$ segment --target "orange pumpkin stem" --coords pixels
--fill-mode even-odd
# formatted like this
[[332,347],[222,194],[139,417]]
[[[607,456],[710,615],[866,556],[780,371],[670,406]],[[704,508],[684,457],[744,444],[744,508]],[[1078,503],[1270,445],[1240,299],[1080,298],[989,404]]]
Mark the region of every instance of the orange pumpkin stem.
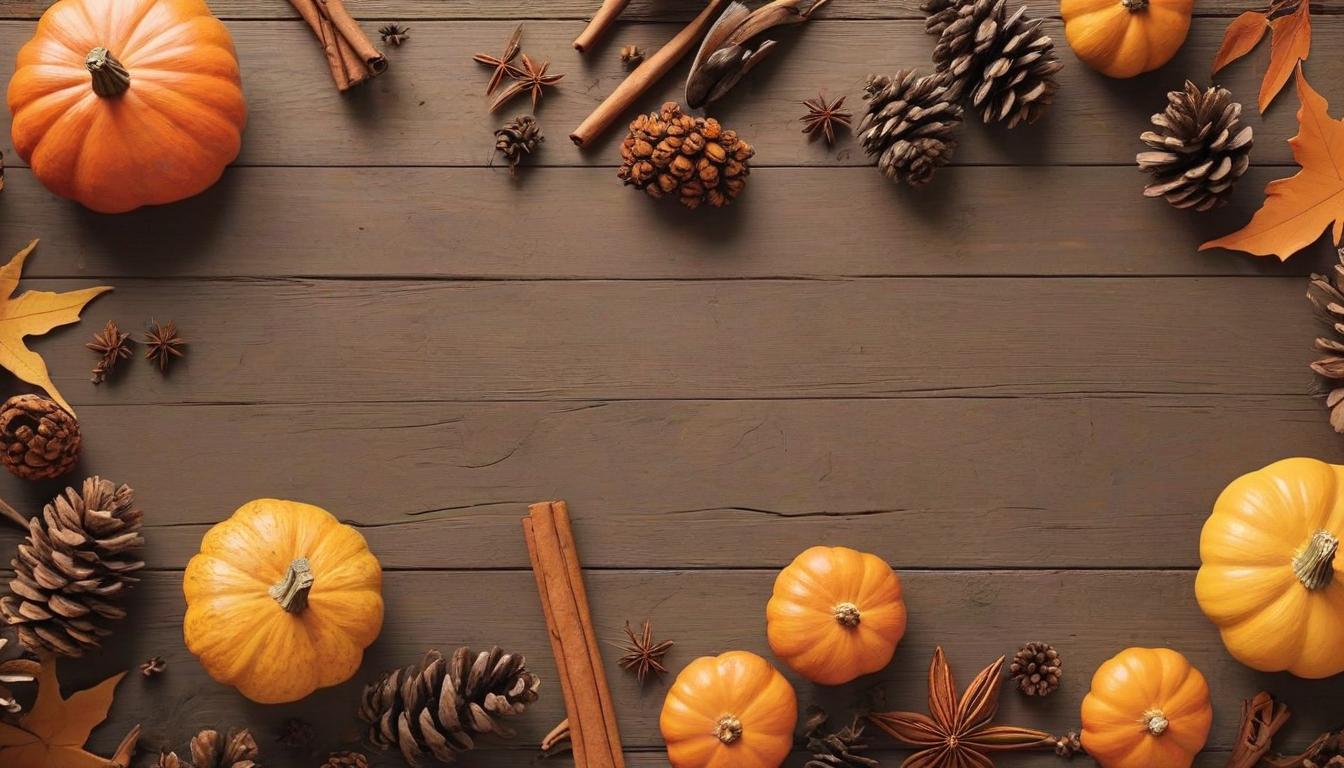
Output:
[[1149,733],[1155,736],[1159,736],[1165,732],[1169,725],[1169,721],[1160,709],[1153,709],[1144,713],[1143,718],[1144,724]]
[[1329,584],[1334,578],[1333,562],[1339,546],[1339,539],[1327,530],[1317,530],[1293,561],[1294,573],[1308,590],[1318,590]]
[[861,620],[861,614],[857,606],[852,603],[847,602],[843,602],[836,605],[832,611],[838,623],[846,627],[852,628],[858,626]]
[[314,582],[314,576],[307,558],[297,558],[291,562],[283,579],[269,589],[269,593],[286,612],[299,613],[307,607],[309,594]]
[[742,737],[743,727],[740,719],[733,715],[724,715],[718,720],[715,731],[715,735],[723,744],[731,744],[737,741]]
[[1121,5],[1131,12],[1136,12],[1144,10],[1149,6],[1149,0],[1121,0]]
[[128,71],[110,51],[102,47],[94,47],[86,57],[85,65],[92,77],[92,89],[99,96],[105,98],[119,96],[130,88],[130,77]]

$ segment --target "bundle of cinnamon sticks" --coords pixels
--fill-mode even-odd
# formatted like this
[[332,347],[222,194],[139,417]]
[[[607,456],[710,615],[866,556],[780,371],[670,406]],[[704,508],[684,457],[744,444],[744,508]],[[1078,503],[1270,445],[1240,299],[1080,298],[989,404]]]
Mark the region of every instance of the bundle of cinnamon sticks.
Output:
[[313,31],[321,45],[335,83],[339,91],[343,92],[387,71],[387,59],[377,50],[345,7],[343,0],[288,0]]
[[529,516],[523,519],[523,529],[559,673],[568,720],[567,728],[577,768],[624,768],[624,759],[611,696],[605,675],[583,583],[581,567],[566,505],[563,501],[535,503],[529,507]]

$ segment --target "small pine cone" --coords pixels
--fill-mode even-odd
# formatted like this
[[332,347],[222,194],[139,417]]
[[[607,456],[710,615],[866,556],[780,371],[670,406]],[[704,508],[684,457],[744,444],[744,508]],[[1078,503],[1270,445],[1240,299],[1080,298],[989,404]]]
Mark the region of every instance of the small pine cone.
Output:
[[524,115],[515,118],[495,132],[496,142],[495,148],[509,164],[511,174],[516,175],[516,169],[524,156],[532,154],[544,140],[539,122],[532,115]]
[[138,553],[145,543],[141,531],[142,513],[134,503],[134,490],[94,476],[85,480],[80,491],[69,488],[45,507],[42,514],[30,521],[28,539],[18,547],[17,557],[10,562],[16,574],[9,584],[9,594],[0,599],[0,617],[17,629],[22,646],[33,652],[49,652],[76,657],[99,647],[101,638],[111,633],[104,623],[124,618],[126,612],[115,603],[136,579],[130,575],[145,566]]
[[[1028,19],[1024,5],[1009,16],[1005,0],[966,0],[955,7],[956,19],[946,16],[936,25],[943,25],[933,56],[938,71],[947,73],[951,81],[950,100],[969,98],[971,107],[986,124],[1003,121],[1011,129],[1020,123],[1033,123],[1047,110],[1057,89],[1055,74],[1063,67],[1055,53],[1052,39],[1040,30],[1041,21]],[[951,12],[946,8],[934,14]]]
[[1215,86],[1202,91],[1192,82],[1187,80],[1183,90],[1168,92],[1168,104],[1163,112],[1153,115],[1151,121],[1156,130],[1145,131],[1140,138],[1152,150],[1139,153],[1136,159],[1141,170],[1154,176],[1143,192],[1146,197],[1162,197],[1175,207],[1205,211],[1225,205],[1236,181],[1249,167],[1253,138],[1253,128],[1240,122],[1242,106],[1233,100],[1229,90]]
[[369,763],[367,757],[360,753],[347,751],[331,753],[327,759],[320,768],[368,768]]
[[639,116],[631,123],[628,134],[621,146],[622,163],[617,174],[626,184],[642,189],[655,199],[674,194],[686,207],[695,209],[704,201],[715,207],[725,206],[740,195],[745,186],[754,149],[733,131],[724,129],[716,119],[687,116],[676,102],[666,102],[658,112]]
[[921,186],[930,180],[938,168],[948,163],[957,144],[955,133],[962,123],[963,111],[949,96],[949,88],[945,79],[938,75],[920,75],[914,70],[903,70],[894,77],[872,75],[868,79],[864,94],[869,103],[858,130],[858,139],[867,154],[878,157],[878,169],[891,180],[903,180],[912,186]]
[[25,480],[39,480],[55,478],[69,472],[78,461],[81,445],[80,427],[74,416],[47,397],[29,394],[12,397],[0,407],[0,441],[3,445],[3,463],[11,473]]
[[1062,674],[1059,653],[1047,643],[1031,642],[1022,647],[1015,655],[1009,667],[1009,673],[1021,692],[1028,696],[1047,696],[1058,688]]
[[233,729],[225,736],[214,730],[203,730],[192,739],[190,745],[190,761],[181,758],[174,752],[162,752],[157,768],[256,768],[259,752],[256,742],[247,729]]
[[1054,744],[1054,750],[1056,755],[1062,758],[1070,759],[1076,755],[1084,753],[1078,732],[1070,731],[1063,736],[1055,739]]
[[382,750],[398,747],[409,765],[418,768],[437,762],[448,765],[476,745],[473,737],[493,733],[510,735],[501,722],[504,717],[521,713],[538,698],[539,678],[526,669],[524,656],[505,653],[497,647],[474,656],[466,647],[458,648],[450,660],[435,650],[429,651],[421,663],[389,672],[364,689],[358,716],[369,725],[369,740]]
[[1315,348],[1325,354],[1311,363],[1311,367],[1328,391],[1325,403],[1330,412],[1329,421],[1336,432],[1344,434],[1344,335],[1341,331],[1344,327],[1344,249],[1339,250],[1339,261],[1329,275],[1313,274],[1308,287],[1307,295],[1318,321],[1328,330],[1315,340]]
[[621,62],[628,68],[636,67],[644,61],[645,55],[643,49],[636,45],[627,45],[622,47],[619,53]]

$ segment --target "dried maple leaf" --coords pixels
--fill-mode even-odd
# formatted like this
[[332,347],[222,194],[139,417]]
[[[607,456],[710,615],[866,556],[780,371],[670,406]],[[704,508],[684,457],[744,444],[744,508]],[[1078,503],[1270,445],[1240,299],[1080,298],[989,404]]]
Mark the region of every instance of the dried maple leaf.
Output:
[[7,264],[0,268],[0,365],[24,381],[42,388],[63,408],[73,414],[73,409],[59,393],[51,380],[45,363],[41,356],[27,348],[23,340],[27,336],[44,334],[56,327],[77,322],[85,305],[95,297],[113,289],[103,286],[62,293],[30,291],[13,298],[26,259],[39,242],[34,240]]
[[90,689],[73,694],[69,699],[61,699],[54,659],[50,657],[42,662],[37,678],[38,686],[37,698],[33,708],[14,725],[0,722],[0,764],[8,768],[106,768],[129,765],[139,734],[138,725],[124,740],[113,758],[103,758],[85,751],[83,747],[93,729],[104,720],[113,701],[114,691],[125,673],[119,674]]
[[1288,80],[1301,61],[1305,61],[1309,54],[1311,39],[1311,29],[1308,0],[1302,0],[1294,12],[1274,18],[1270,23],[1271,31],[1271,55],[1259,93],[1259,108],[1262,114]]
[[1266,202],[1243,229],[1203,244],[1200,250],[1218,247],[1264,256],[1272,254],[1283,260],[1315,241],[1333,222],[1333,242],[1338,246],[1344,233],[1344,121],[1331,120],[1327,101],[1310,86],[1299,66],[1296,77],[1301,106],[1298,111],[1299,133],[1289,141],[1301,170],[1293,177],[1270,182],[1266,188]]
[[1236,18],[1227,27],[1223,41],[1213,63],[1212,74],[1216,74],[1221,69],[1252,51],[1259,43],[1271,27],[1266,13],[1257,11],[1247,11]]

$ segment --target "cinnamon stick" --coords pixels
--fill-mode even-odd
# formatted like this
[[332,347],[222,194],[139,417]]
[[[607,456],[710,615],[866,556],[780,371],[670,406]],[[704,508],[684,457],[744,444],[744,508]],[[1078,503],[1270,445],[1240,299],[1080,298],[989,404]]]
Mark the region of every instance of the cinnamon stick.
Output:
[[599,136],[650,87],[659,80],[681,60],[707,31],[727,0],[709,0],[703,11],[672,39],[627,76],[623,82],[569,135],[576,145],[583,147]]
[[316,0],[289,0],[292,5],[317,37],[327,61],[333,79],[340,91],[346,91],[352,84],[338,50],[337,36],[327,20],[317,9]]
[[605,0],[600,8],[573,43],[573,47],[581,53],[585,53],[609,28],[628,4],[629,0]]
[[357,22],[345,8],[343,0],[318,0],[319,7],[323,13],[332,23],[340,35],[360,58],[371,75],[376,77],[387,70],[387,62],[385,56],[377,50]]
[[544,502],[531,506],[523,525],[558,666],[562,667],[561,682],[565,690],[566,707],[577,765],[589,768],[625,768],[609,689],[604,675],[567,510],[563,502]]
[[339,91],[343,92],[387,70],[386,58],[375,47],[346,9],[342,0],[288,0],[314,32],[322,48],[334,81]]

